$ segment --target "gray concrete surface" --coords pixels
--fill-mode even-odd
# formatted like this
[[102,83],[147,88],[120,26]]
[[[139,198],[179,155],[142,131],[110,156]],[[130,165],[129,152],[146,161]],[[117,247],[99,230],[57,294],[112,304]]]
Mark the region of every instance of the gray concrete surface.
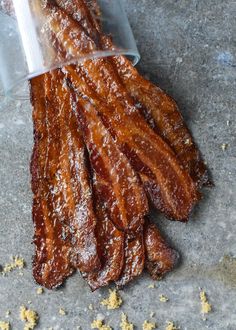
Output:
[[[236,2],[231,0],[198,0],[147,0],[127,0],[126,6],[129,17],[142,57],[139,69],[176,99],[210,168],[215,184],[214,189],[204,191],[204,199],[195,210],[190,221],[187,225],[169,222],[156,214],[152,215],[161,225],[163,231],[182,256],[182,262],[179,268],[162,281],[157,283],[155,289],[147,289],[152,282],[146,275],[125,288],[121,293],[124,303],[121,309],[108,312],[99,303],[102,297],[107,296],[107,289],[92,293],[78,274],[69,279],[64,287],[56,291],[47,291],[42,295],[36,295],[36,287],[31,274],[31,259],[33,252],[31,241],[33,230],[31,218],[31,200],[29,166],[32,144],[32,132],[31,111],[29,102],[0,101],[0,265],[9,261],[11,255],[19,254],[25,258],[27,265],[21,277],[18,270],[5,277],[0,277],[0,320],[6,320],[5,311],[9,309],[12,313],[9,319],[13,329],[23,329],[23,324],[19,319],[19,306],[24,304],[38,311],[40,318],[38,329],[75,329],[80,325],[83,330],[90,330],[90,323],[99,313],[105,316],[106,322],[118,330],[121,311],[125,311],[139,330],[144,320],[149,318],[150,311],[156,312],[154,319],[157,323],[159,329],[165,329],[166,320],[173,320],[181,329],[190,330],[201,329],[224,330],[236,330],[236,261],[232,258],[236,256],[236,129],[235,99],[236,91]],[[199,287],[206,290],[213,310],[204,322],[200,313]],[[159,294],[165,294],[170,301],[162,304],[159,300]],[[67,311],[67,316],[59,316],[58,311],[61,306]],[[93,312],[88,309],[90,302],[95,306]],[[224,152],[221,147],[224,142],[228,147]],[[225,255],[230,257],[222,260]]]

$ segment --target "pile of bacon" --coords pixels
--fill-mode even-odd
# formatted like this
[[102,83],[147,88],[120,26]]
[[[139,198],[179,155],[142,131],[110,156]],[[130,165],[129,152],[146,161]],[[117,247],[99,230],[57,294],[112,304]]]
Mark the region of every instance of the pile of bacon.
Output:
[[[175,266],[178,259],[178,253],[169,246],[162,237],[156,225],[147,218],[151,204],[168,218],[172,220],[187,222],[193,206],[200,200],[199,188],[209,183],[207,170],[190,133],[174,101],[160,89],[142,77],[124,56],[84,60],[82,64],[66,66],[32,79],[30,83],[33,109],[34,135],[34,146],[31,164],[33,199],[33,218],[35,229],[34,241],[36,249],[33,265],[34,278],[39,284],[49,288],[54,288],[62,284],[66,278],[78,269],[93,290],[113,282],[121,287],[141,274],[145,268],[154,279],[161,277]],[[52,42],[57,47],[58,55],[66,52],[84,54],[94,51],[113,47],[111,39],[103,34],[99,21],[99,9],[95,1],[75,0],[54,0],[43,4],[43,9],[48,15],[47,27]]]

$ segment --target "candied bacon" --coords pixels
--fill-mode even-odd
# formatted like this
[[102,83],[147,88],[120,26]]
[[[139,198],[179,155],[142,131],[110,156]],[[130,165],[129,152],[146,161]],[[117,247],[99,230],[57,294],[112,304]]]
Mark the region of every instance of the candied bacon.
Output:
[[119,279],[115,282],[118,287],[122,287],[127,284],[135,278],[141,275],[144,268],[145,257],[145,253],[143,237],[143,227],[141,230],[133,235],[126,234],[125,241],[125,255],[124,266],[121,274]]
[[[142,273],[144,266],[153,278],[157,279],[173,269],[178,260],[179,254],[168,245],[161,235],[157,227],[145,217],[149,209],[146,194],[148,194],[154,205],[168,217],[175,220],[186,221],[192,208],[200,197],[198,188],[209,182],[207,170],[179,111],[175,102],[160,89],[143,78],[124,56],[86,60],[81,64],[67,66],[31,80],[31,97],[33,106],[34,132],[34,146],[31,164],[33,200],[33,217],[35,228],[34,240],[36,248],[33,266],[33,272],[37,282],[49,288],[54,288],[61,284],[75,269],[79,269],[91,288],[95,290],[114,281],[119,286],[123,286]],[[62,57],[85,56],[102,49],[114,48],[111,39],[103,34],[99,21],[100,11],[96,0],[49,0],[39,7],[39,17],[43,13],[41,24],[47,33],[57,52],[57,60]]]
[[57,124],[57,116],[52,121],[53,109],[51,101],[51,94],[53,90],[50,73],[31,80],[31,99],[33,106],[33,113],[35,137],[35,141],[31,164],[33,199],[33,217],[35,232],[34,238],[35,248],[35,254],[33,262],[33,274],[35,279],[39,284],[49,288],[53,288],[59,286],[74,270],[70,262],[71,250],[71,246],[65,236],[67,231],[64,225],[58,217],[55,211],[56,194],[52,191],[50,182],[53,180],[53,172],[57,167],[56,163],[58,158],[55,153],[52,160],[50,158],[53,152],[53,149],[52,126]]
[[[145,187],[146,191],[150,193],[151,198],[156,207],[172,219],[186,221],[193,206],[199,198],[199,196],[195,186],[189,175],[181,168],[172,151],[162,139],[150,129],[135,107],[126,111],[122,107],[115,97],[111,96],[114,102],[113,106],[108,107],[95,91],[96,87],[92,88],[78,71],[76,72],[72,66],[67,66],[64,70],[77,92],[87,97],[95,106],[105,125],[110,131],[120,148],[126,155],[134,168],[140,175]],[[104,84],[101,80],[100,88]],[[111,74],[110,81],[114,80]],[[111,97],[106,94],[107,98]]]
[[97,185],[97,180],[95,174],[93,177],[93,187],[95,203],[95,209],[98,221],[96,227],[96,234],[98,246],[98,255],[101,261],[101,269],[99,270],[87,273],[82,273],[82,275],[87,281],[90,287],[93,291],[99,288],[107,285],[113,281],[117,280],[122,272],[124,260],[124,238],[125,234],[116,228],[110,219],[106,211],[103,201],[99,200],[101,196],[96,189]]
[[93,170],[96,174],[96,189],[106,208],[106,211],[110,218],[118,229],[126,231],[134,231],[140,228],[143,223],[143,217],[148,213],[148,204],[145,193],[138,177],[125,156],[119,149],[109,132],[105,127],[93,105],[87,99],[77,96],[77,113],[84,139],[86,145],[89,153],[90,162]]
[[179,256],[178,252],[171,248],[169,246],[162,236],[156,225],[147,220],[144,227],[144,240],[146,256],[145,262],[145,266],[153,279],[157,279],[161,277],[172,270],[176,265],[179,259]]
[[[66,257],[69,268],[75,267],[83,271],[92,271],[100,267],[100,261],[97,254],[95,231],[96,219],[93,209],[92,195],[85,157],[85,150],[83,142],[78,132],[78,125],[75,115],[71,110],[70,95],[63,85],[62,75],[59,71],[55,71],[51,74],[44,75],[47,82],[47,88],[45,96],[36,95],[42,92],[42,84],[38,78],[31,79],[32,93],[32,102],[34,107],[35,141],[31,167],[32,177],[32,188],[34,195],[33,217],[36,232],[35,236],[36,254],[34,263],[35,277],[38,282],[42,283],[43,279],[39,279],[40,274],[45,277],[44,286],[50,287],[59,285],[57,278],[62,271],[53,268],[54,260],[58,268],[60,267],[59,256],[62,258],[61,265],[67,264],[63,261]],[[43,238],[47,233],[42,233],[43,227],[52,237],[52,245],[49,239]],[[55,284],[46,283],[48,275],[52,282],[55,275]],[[45,261],[41,261],[40,254],[45,256]],[[43,274],[42,269],[47,269],[47,276]],[[53,266],[48,268],[47,263]],[[42,101],[45,97],[46,104]]]
[[[124,56],[111,57],[112,62],[128,92],[134,99],[139,104],[139,108],[147,121],[156,131],[173,149],[181,163],[188,172],[199,187],[210,184],[208,171],[199,151],[194,142],[191,134],[186,125],[175,101],[162,90],[140,75],[129,60]],[[98,15],[96,13],[99,7],[97,1],[85,1],[90,10],[90,14],[83,9],[86,7],[83,0],[77,0],[73,2],[73,7],[64,0],[60,0],[60,5],[64,2],[63,8],[76,20],[80,18],[79,22],[91,37],[93,35],[98,45],[98,33],[100,36],[100,46],[104,49],[112,49],[114,47],[110,38],[102,34],[101,28],[97,19]]]

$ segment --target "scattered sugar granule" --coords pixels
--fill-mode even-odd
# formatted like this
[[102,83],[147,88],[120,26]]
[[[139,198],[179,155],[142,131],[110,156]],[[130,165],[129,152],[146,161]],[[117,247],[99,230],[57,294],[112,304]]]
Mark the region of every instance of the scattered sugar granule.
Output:
[[169,321],[168,320],[167,325],[165,330],[178,330],[180,329],[176,327],[173,322]]
[[221,146],[221,148],[224,152],[228,147],[229,145],[225,143],[224,142]]
[[59,314],[63,316],[64,316],[68,313],[62,308],[59,309]]
[[21,321],[22,321],[26,322],[24,328],[24,330],[33,330],[36,326],[38,322],[39,316],[38,318],[38,314],[34,311],[26,308],[25,306],[21,306],[20,309],[20,317]]
[[25,265],[25,263],[24,259],[18,256],[15,256],[11,257],[11,262],[6,264],[3,268],[2,274],[5,275],[11,272],[16,269],[23,269]]
[[228,126],[230,126],[230,121],[228,119],[226,122],[227,127]]
[[154,289],[155,288],[155,284],[154,283],[149,285],[148,286],[149,289]]
[[150,312],[150,318],[152,318],[156,315],[155,314],[154,312]]
[[40,295],[44,293],[44,289],[40,287],[41,288],[38,288],[36,292],[37,292],[38,295]]
[[10,330],[10,323],[9,322],[1,321],[0,322],[0,330]]
[[191,145],[191,140],[190,139],[186,139],[184,143],[186,145]]
[[91,324],[91,329],[106,330],[111,330],[113,329],[109,326],[105,324],[104,324],[102,320],[94,320]]
[[134,329],[134,325],[132,323],[128,322],[128,318],[126,314],[124,313],[121,314],[121,319],[120,326],[121,330],[132,330]]
[[109,290],[109,294],[108,298],[105,299],[101,301],[101,305],[106,306],[108,310],[113,310],[119,308],[122,304],[123,301],[122,300],[120,296],[117,291],[118,290]]
[[156,329],[156,324],[151,322],[149,322],[146,320],[145,320],[142,327],[143,330],[151,330]]
[[9,310],[7,310],[5,314],[5,318],[6,316],[7,318],[11,315],[11,311]]
[[167,302],[169,299],[165,296],[162,294],[158,296],[160,297],[159,298],[160,302]]
[[89,310],[93,310],[94,308],[92,304],[89,304],[88,308]]
[[211,304],[208,302],[207,297],[205,291],[201,291],[200,293],[201,307],[201,313],[204,314],[209,314],[207,313],[211,312],[212,308]]

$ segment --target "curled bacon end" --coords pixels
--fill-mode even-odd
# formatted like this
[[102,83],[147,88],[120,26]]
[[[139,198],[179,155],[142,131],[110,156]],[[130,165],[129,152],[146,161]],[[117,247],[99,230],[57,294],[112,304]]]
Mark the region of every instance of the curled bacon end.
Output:
[[169,247],[169,246],[163,238],[155,224],[146,221],[144,231],[144,240],[145,244],[146,256],[145,266],[148,271],[153,279],[157,279],[161,277],[172,270],[177,264],[179,259],[179,253],[173,249]]
[[93,187],[96,203],[95,201],[96,207],[95,208],[98,221],[96,227],[96,235],[98,247],[98,255],[101,262],[101,268],[100,270],[88,273],[82,273],[82,275],[87,281],[92,291],[94,291],[99,288],[107,285],[111,282],[117,280],[122,272],[124,260],[124,233],[117,229],[109,218],[100,196],[97,189],[97,185],[96,176],[93,176]]
[[124,265],[120,278],[116,282],[117,287],[122,287],[127,284],[135,278],[141,275],[144,268],[145,254],[143,235],[143,230],[139,230],[141,231],[139,232],[133,236],[127,235],[126,234],[125,243],[125,258]]

